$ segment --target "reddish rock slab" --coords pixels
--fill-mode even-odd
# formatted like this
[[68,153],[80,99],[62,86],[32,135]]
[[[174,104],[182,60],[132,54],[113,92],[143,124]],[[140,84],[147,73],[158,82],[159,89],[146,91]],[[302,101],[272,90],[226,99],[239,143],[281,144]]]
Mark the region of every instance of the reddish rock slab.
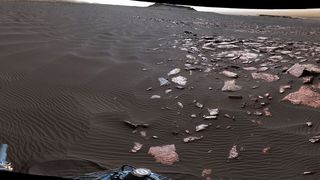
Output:
[[280,79],[279,76],[266,73],[253,73],[251,74],[253,79],[261,79],[265,81],[270,82],[276,81]]
[[171,165],[175,162],[179,161],[179,158],[177,152],[176,154],[176,149],[174,144],[170,144],[172,145],[168,145],[160,146],[150,147],[148,154],[149,154],[153,155],[156,160],[156,162],[158,162],[162,164]]
[[284,97],[282,100],[287,100],[291,102],[293,104],[300,104],[308,106],[315,108],[320,108],[320,93],[318,93],[314,91],[309,87],[305,86],[302,86],[298,91],[291,93]]

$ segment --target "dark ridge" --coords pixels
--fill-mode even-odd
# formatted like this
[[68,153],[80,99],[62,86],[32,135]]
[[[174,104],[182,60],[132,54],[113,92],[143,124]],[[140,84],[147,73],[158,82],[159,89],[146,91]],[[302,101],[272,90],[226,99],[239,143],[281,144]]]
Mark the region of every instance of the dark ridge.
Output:
[[296,19],[298,18],[294,18],[290,16],[283,16],[273,15],[261,14],[258,16],[268,17],[272,17],[283,18]]
[[302,1],[295,1],[283,0],[279,1],[275,0],[260,1],[254,0],[243,0],[239,1],[229,0],[215,0],[207,1],[181,0],[159,0],[155,1],[155,0],[150,1],[146,0],[137,0],[140,1],[153,2],[160,3],[164,3],[182,5],[199,6],[214,7],[235,8],[256,9],[297,9],[316,8],[320,8],[320,6],[316,4],[315,5],[315,1],[308,0]]
[[151,5],[148,7],[152,7],[162,9],[168,9],[177,8],[187,10],[197,11],[193,8],[184,6],[183,6],[175,4],[160,3],[156,3]]

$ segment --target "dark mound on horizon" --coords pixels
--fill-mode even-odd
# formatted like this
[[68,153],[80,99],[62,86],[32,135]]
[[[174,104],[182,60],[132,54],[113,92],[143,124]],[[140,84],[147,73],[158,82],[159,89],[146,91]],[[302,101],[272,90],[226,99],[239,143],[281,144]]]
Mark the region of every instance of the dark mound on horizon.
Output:
[[175,4],[159,3],[156,3],[151,5],[148,7],[153,8],[161,9],[165,10],[163,9],[169,10],[179,8],[177,9],[185,10],[189,10],[196,11],[195,9],[190,7],[178,5],[176,4]]
[[[178,0],[157,0],[156,2],[159,3],[164,3],[181,5],[198,6],[214,7],[229,8],[235,8],[256,9],[298,9],[315,8],[319,8],[320,6],[319,5],[315,5],[314,1],[309,1],[307,0],[302,2],[300,1],[295,1],[283,0],[279,1],[275,0],[262,1],[250,0],[243,0],[239,1],[229,0],[219,0],[205,1],[183,0],[184,1]],[[156,1],[147,1],[148,2],[154,2]],[[146,0],[140,0],[142,1],[146,1]]]

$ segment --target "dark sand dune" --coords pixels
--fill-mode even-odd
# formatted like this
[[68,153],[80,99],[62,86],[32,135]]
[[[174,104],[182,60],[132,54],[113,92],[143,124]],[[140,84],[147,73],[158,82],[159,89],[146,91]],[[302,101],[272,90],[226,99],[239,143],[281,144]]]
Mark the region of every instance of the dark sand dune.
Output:
[[[284,95],[279,93],[279,86],[291,83],[293,89],[286,90],[286,94],[296,91],[301,85],[301,81],[286,74],[281,74],[281,68],[271,68],[268,72],[281,75],[280,81],[270,83],[250,79],[250,72],[242,70],[243,64],[239,63],[240,68],[231,68],[227,69],[239,74],[237,82],[243,89],[238,92],[222,92],[221,88],[227,78],[218,73],[231,62],[221,60],[215,70],[207,73],[194,71],[192,77],[189,71],[182,70],[181,75],[188,78],[187,86],[183,91],[170,86],[174,92],[165,94],[166,87],[160,87],[158,77],[167,77],[166,74],[175,67],[184,67],[187,52],[179,50],[186,38],[201,40],[200,36],[216,36],[233,37],[246,40],[262,36],[277,38],[276,43],[285,43],[289,41],[304,41],[311,44],[319,41],[319,23],[315,21],[261,17],[248,17],[226,16],[192,11],[150,8],[120,7],[114,6],[59,3],[21,2],[0,2],[0,142],[9,144],[9,158],[17,172],[46,175],[67,176],[120,167],[124,164],[146,167],[175,179],[201,179],[202,169],[213,169],[212,177],[219,179],[318,179],[320,171],[320,157],[318,144],[311,144],[308,139],[319,132],[319,110],[280,101]],[[148,152],[148,147],[175,144],[180,160],[172,165],[163,165],[156,162]],[[272,113],[271,117],[248,115],[247,111],[255,112],[256,106],[248,98],[249,94],[256,96],[270,93],[273,97],[268,106]],[[198,109],[192,100],[200,101],[205,107],[220,108],[219,118],[215,120],[203,120],[201,115],[207,114],[206,109]],[[193,135],[205,137],[200,140],[188,143],[182,141],[187,135],[184,130],[189,130]],[[235,143],[240,149],[239,159],[228,159],[229,151]],[[138,124],[150,124],[147,128],[140,127],[135,131],[123,121],[128,121]],[[194,127],[202,123],[212,123],[208,129],[196,133]],[[137,153],[130,152],[134,142],[143,143],[143,148]],[[229,94],[241,94],[243,99],[228,99]],[[262,149],[271,146],[270,153],[263,154]],[[213,51],[202,51],[209,59]],[[313,121],[313,127],[306,126],[305,121]],[[149,99],[153,95],[160,95],[161,99]],[[301,174],[306,171],[316,172],[306,176]],[[224,113],[234,116],[235,120],[225,117]],[[146,131],[146,137],[141,137],[140,131]],[[319,54],[308,60],[313,63]],[[176,103],[180,102],[185,106],[181,109]],[[191,118],[190,114],[197,114],[198,118]],[[248,104],[246,108],[241,108],[243,102]],[[262,124],[258,124],[251,120],[260,120]],[[259,85],[259,89],[251,89],[255,85]],[[147,91],[147,87],[152,87],[152,91]],[[151,137],[158,136],[158,140]],[[213,62],[219,62],[213,58]]]

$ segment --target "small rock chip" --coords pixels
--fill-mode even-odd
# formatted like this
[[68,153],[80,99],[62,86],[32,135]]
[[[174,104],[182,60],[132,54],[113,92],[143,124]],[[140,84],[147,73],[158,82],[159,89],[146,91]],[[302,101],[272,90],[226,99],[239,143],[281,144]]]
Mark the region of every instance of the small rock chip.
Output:
[[237,148],[237,145],[235,145],[230,149],[228,158],[230,159],[234,159],[238,157],[239,155]]
[[136,142],[134,142],[134,146],[131,150],[131,152],[135,152],[134,153],[139,151],[143,146],[143,144]]
[[313,123],[311,122],[306,122],[306,124],[308,127],[312,127]]
[[253,67],[245,67],[242,69],[249,71],[254,71],[258,69],[254,67]]
[[237,91],[242,89],[242,87],[238,85],[236,85],[236,81],[234,80],[227,80],[229,81],[225,81],[224,84],[224,85],[221,90],[224,91],[230,91],[228,92],[232,91],[230,92],[234,91]]
[[190,117],[195,118],[197,117],[196,114],[192,114],[191,116],[190,114]]
[[203,108],[203,104],[202,104],[198,102],[196,102],[195,106],[199,108]]
[[224,70],[225,71],[220,72],[225,76],[231,78],[237,78],[238,76],[239,75],[233,72]]
[[151,99],[158,99],[162,97],[159,95],[153,95],[152,94]]
[[320,135],[317,135],[312,137],[308,140],[312,143],[315,143],[319,141],[320,139]]
[[218,117],[216,116],[208,116],[204,115],[203,118],[206,119],[216,119]]
[[185,138],[184,137],[183,142],[187,143],[190,142],[197,140],[199,140],[203,138],[203,136],[198,137],[196,136],[189,136]]
[[251,74],[253,79],[261,79],[265,81],[270,82],[276,81],[280,79],[277,75],[274,75],[266,73],[253,73]]
[[196,126],[195,130],[196,128],[196,132],[198,132],[204,130],[209,126],[212,124],[201,124],[197,126]]
[[184,107],[182,103],[181,102],[177,102],[177,103],[182,109]]
[[262,154],[268,154],[270,152],[271,148],[272,147],[266,147],[262,149]]
[[181,69],[179,68],[175,68],[173,69],[167,74],[168,76],[175,75],[179,73],[180,73]]
[[171,81],[179,85],[184,86],[185,86],[187,82],[187,78],[182,76],[177,76],[175,77],[174,77],[170,80],[173,80]]
[[313,80],[313,76],[307,76],[302,78],[304,84],[308,84],[312,82]]
[[306,171],[301,174],[306,175],[314,174],[314,173],[310,171]]
[[165,86],[170,84],[170,82],[166,79],[162,77],[159,77],[158,79],[160,83],[160,86]]
[[281,93],[281,94],[285,92],[286,89],[291,89],[291,85],[283,85],[285,86],[280,86],[279,92]]
[[168,89],[166,90],[165,91],[166,95],[167,94],[173,91],[171,90],[173,89]]
[[217,108],[212,109],[208,108],[207,109],[208,111],[211,116],[217,116],[219,113],[219,109]]
[[212,179],[210,177],[212,173],[212,169],[203,169],[202,173],[201,174],[202,177],[206,177],[206,180],[210,180],[208,178]]

